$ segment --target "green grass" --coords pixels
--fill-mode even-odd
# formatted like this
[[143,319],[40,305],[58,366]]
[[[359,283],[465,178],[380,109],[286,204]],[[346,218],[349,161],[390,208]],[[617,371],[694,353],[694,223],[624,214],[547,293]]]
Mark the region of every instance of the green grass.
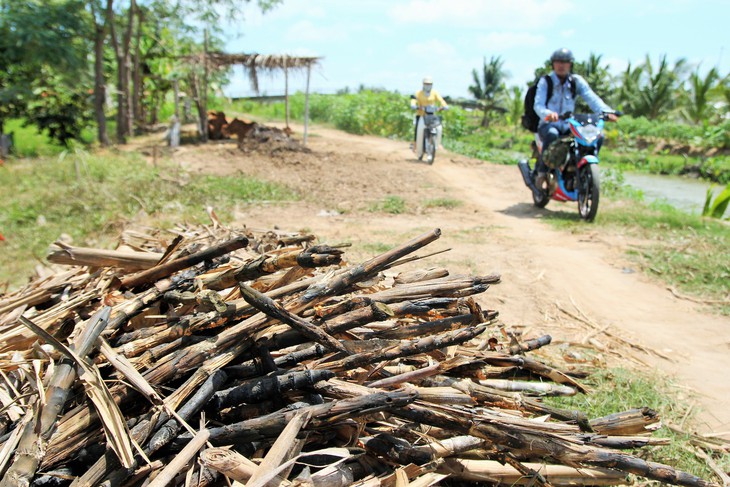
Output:
[[123,225],[139,216],[163,225],[183,221],[208,221],[205,206],[213,206],[220,218],[227,220],[237,205],[297,199],[297,195],[286,187],[243,177],[188,176],[172,165],[151,166],[138,156],[125,154],[94,154],[77,152],[56,157],[11,160],[0,170],[0,231],[4,236],[0,269],[0,282],[7,281],[15,285],[23,281],[36,261],[42,260],[48,246],[64,232],[72,237],[75,245],[110,245]]
[[367,209],[371,212],[383,212],[393,214],[401,214],[407,212],[407,206],[406,202],[402,197],[395,195],[388,195],[381,200],[370,205]]
[[435,198],[423,201],[423,207],[427,209],[432,208],[454,209],[463,205],[463,201],[449,198]]
[[[634,408],[648,407],[658,412],[664,426],[657,431],[653,436],[669,438],[671,444],[653,449],[640,449],[633,452],[645,459],[670,465],[708,480],[717,480],[714,474],[704,461],[696,457],[691,451],[688,436],[675,433],[666,427],[667,423],[679,426],[688,413],[692,401],[665,376],[622,369],[609,369],[598,371],[583,382],[592,389],[592,393],[584,395],[545,398],[545,402],[563,408],[581,410],[590,418],[600,417]],[[716,459],[726,472],[730,467],[730,456]]]
[[388,251],[395,247],[395,245],[381,242],[370,242],[368,243],[363,243],[361,246],[363,250],[369,253],[376,254],[380,254]]
[[[730,294],[730,261],[727,257],[730,239],[730,225],[710,218],[701,218],[684,212],[664,203],[644,203],[637,194],[619,191],[616,197],[603,197],[596,221],[590,228],[592,230],[641,239],[644,243],[628,252],[629,256],[641,267],[644,272],[681,292],[706,301],[727,301]],[[544,219],[557,228],[578,233],[585,231],[590,227],[579,225],[579,216],[572,205],[567,209],[546,213]],[[713,305],[720,313],[730,315],[730,305]]]
[[[668,205],[657,203],[647,205],[633,202],[608,207],[601,215],[601,223],[615,231],[645,239],[650,243],[633,252],[633,258],[648,272],[654,274],[664,282],[684,292],[709,300],[727,300],[730,289],[730,260],[728,256],[730,237],[730,226],[710,219],[701,219],[678,210]],[[730,314],[730,305],[719,308],[723,313]]]
[[725,184],[730,182],[730,156],[719,156],[706,158],[702,157],[691,157],[673,154],[654,154],[648,151],[637,151],[625,150],[621,147],[613,147],[608,145],[607,150],[601,151],[601,162],[617,169],[635,171],[653,174],[672,175],[683,175],[688,174],[695,175],[708,180]]

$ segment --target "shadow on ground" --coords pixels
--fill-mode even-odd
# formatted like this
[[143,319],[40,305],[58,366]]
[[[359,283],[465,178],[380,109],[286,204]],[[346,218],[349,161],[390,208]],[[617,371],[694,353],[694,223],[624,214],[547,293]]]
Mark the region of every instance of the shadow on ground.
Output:
[[498,211],[503,214],[523,219],[546,219],[572,221],[579,221],[580,217],[576,207],[575,211],[569,211],[569,208],[563,209],[537,208],[531,203],[525,202],[521,202]]

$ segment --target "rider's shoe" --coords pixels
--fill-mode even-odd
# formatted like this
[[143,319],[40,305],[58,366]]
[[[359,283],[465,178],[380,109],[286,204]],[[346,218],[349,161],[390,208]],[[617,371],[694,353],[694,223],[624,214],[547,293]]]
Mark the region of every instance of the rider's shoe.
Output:
[[537,173],[537,176],[535,182],[535,186],[538,188],[542,188],[547,181],[547,173],[541,171]]
[[409,146],[410,150],[415,152],[415,145],[412,141]]

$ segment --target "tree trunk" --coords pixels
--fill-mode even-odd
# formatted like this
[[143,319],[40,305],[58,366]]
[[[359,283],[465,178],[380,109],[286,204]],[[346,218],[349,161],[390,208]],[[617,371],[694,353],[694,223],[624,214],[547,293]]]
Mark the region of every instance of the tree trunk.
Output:
[[97,135],[100,145],[105,146],[110,145],[107,129],[104,106],[106,95],[106,81],[104,75],[104,45],[106,34],[106,26],[95,22],[95,41],[94,48],[95,52],[94,67],[95,78],[94,93],[94,108],[97,125]]
[[127,126],[125,118],[126,114],[126,101],[124,95],[125,91],[123,82],[126,77],[124,59],[117,37],[114,22],[113,0],[107,0],[107,6],[106,11],[107,17],[106,21],[110,30],[110,34],[117,64],[117,79],[116,83],[117,99],[116,128],[116,132],[117,142],[121,144],[126,143],[126,128]]
[[107,0],[107,22],[110,29],[110,33],[117,63],[117,126],[116,131],[118,142],[123,144],[126,143],[126,136],[132,133],[131,129],[132,121],[130,115],[130,66],[131,62],[130,53],[131,36],[133,23],[134,13],[136,10],[136,0],[130,0],[128,23],[121,44],[117,38],[114,22],[113,0]]
[[134,100],[132,97],[132,58],[131,47],[132,35],[134,24],[134,20],[137,9],[135,0],[131,0],[128,15],[128,22],[123,41],[125,69],[125,89],[124,94],[126,101],[126,120],[127,126],[126,131],[127,135],[134,135]]
[[0,159],[5,159],[9,155],[12,144],[12,138],[4,133],[4,120],[0,119]]
[[144,21],[143,13],[141,9],[137,9],[137,27],[135,43],[135,47],[133,61],[133,91],[132,98],[133,120],[139,124],[144,123],[144,120],[141,101],[141,96],[143,92],[142,85],[142,78],[140,66],[140,48],[142,32],[142,25]]
[[208,132],[207,111],[208,113],[207,104],[208,82],[209,71],[208,64],[208,30],[205,28],[204,37],[204,55],[203,59],[204,65],[204,71],[201,89],[199,94],[200,100],[199,106],[200,106],[199,112],[200,116],[201,132],[202,140],[207,143],[209,136]]

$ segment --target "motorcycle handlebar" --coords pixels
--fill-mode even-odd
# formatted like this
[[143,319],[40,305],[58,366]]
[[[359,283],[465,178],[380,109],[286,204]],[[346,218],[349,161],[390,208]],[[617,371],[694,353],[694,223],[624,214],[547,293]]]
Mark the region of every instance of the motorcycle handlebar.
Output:
[[[619,111],[613,111],[609,112],[602,112],[600,117],[604,118],[608,115],[610,114],[614,114],[615,116],[619,117],[623,116],[623,112]],[[563,120],[561,121],[567,120],[575,115],[571,112],[567,112],[559,116],[559,120]],[[546,120],[547,122],[547,117]]]

